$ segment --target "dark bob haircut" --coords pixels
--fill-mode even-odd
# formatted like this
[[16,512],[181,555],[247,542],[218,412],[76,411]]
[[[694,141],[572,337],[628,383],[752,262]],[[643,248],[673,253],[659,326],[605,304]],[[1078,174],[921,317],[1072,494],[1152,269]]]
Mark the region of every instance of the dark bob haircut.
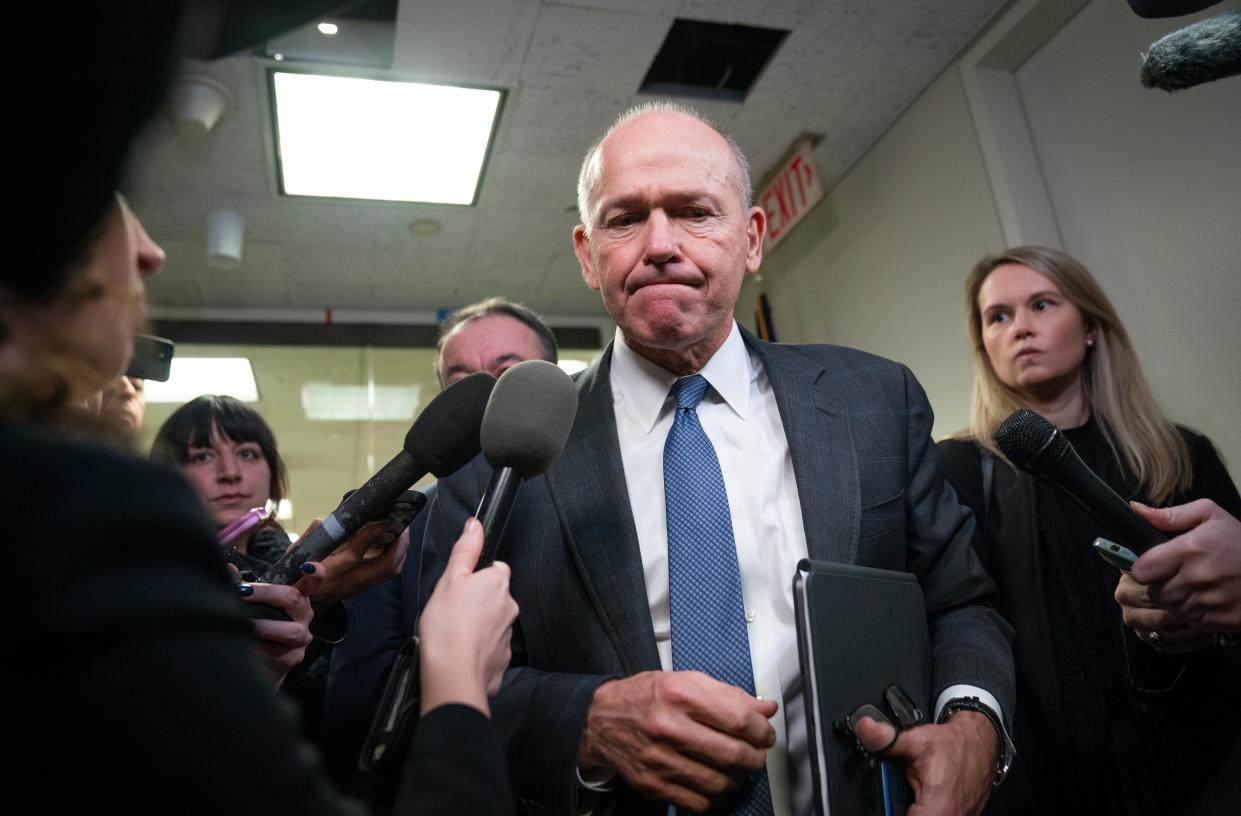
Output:
[[278,452],[273,432],[259,413],[233,397],[227,396],[204,395],[181,406],[163,423],[154,440],[150,456],[156,461],[182,468],[189,463],[189,449],[209,446],[212,426],[216,428],[221,436],[235,443],[252,442],[258,444],[271,472],[270,497],[274,503],[285,497],[288,487],[287,470]]

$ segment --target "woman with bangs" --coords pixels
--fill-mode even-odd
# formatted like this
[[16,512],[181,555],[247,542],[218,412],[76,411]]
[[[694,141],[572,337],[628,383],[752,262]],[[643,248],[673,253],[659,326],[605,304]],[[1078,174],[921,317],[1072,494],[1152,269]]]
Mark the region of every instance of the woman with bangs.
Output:
[[274,433],[259,413],[233,397],[205,395],[186,403],[171,414],[158,431],[152,446],[152,458],[181,470],[204,503],[217,527],[222,531],[253,509],[271,510],[268,521],[232,540],[225,558],[243,574],[259,575],[282,556],[290,544],[289,538],[274,518],[274,510],[287,495],[288,487],[287,469],[278,452]]
[[1139,814],[1234,812],[1238,763],[1237,706],[1223,694],[1237,675],[1214,649],[1214,636],[1160,614],[1147,626],[1125,627],[1119,597],[1139,597],[1144,589],[1095,554],[1091,542],[1110,533],[1064,493],[1015,469],[996,447],[991,434],[1011,412],[1023,408],[1038,412],[1061,431],[1085,463],[1123,498],[1161,507],[1207,497],[1235,516],[1241,511],[1241,498],[1208,438],[1166,420],[1152,397],[1129,336],[1106,295],[1084,266],[1064,253],[1042,247],[1017,247],[982,259],[966,278],[966,328],[975,355],[970,432],[939,444],[941,466],[963,502],[974,510],[977,522],[976,551],[998,586],[997,606],[1016,630],[1014,649],[1018,678],[1017,711],[1010,714],[1018,756],[1009,779],[989,803],[987,813],[1085,812]]

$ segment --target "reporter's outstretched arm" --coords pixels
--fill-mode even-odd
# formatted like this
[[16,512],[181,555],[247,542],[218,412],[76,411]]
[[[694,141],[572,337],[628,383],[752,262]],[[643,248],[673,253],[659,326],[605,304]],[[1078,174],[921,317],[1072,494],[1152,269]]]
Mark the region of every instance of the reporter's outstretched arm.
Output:
[[470,517],[420,618],[421,718],[405,765],[395,811],[403,816],[460,813],[506,815],[514,812],[512,790],[498,733],[489,722],[489,697],[497,691],[510,658],[512,625],[519,609],[508,591],[509,567],[500,561],[481,571],[474,571],[484,543],[481,523]]
[[499,561],[478,572],[474,572],[484,541],[481,524],[471,517],[454,547],[446,567],[419,621],[421,685],[421,711],[424,715],[441,705],[456,703],[469,706],[489,715],[488,698],[496,693],[511,656],[512,625],[519,610],[509,591],[509,567]]

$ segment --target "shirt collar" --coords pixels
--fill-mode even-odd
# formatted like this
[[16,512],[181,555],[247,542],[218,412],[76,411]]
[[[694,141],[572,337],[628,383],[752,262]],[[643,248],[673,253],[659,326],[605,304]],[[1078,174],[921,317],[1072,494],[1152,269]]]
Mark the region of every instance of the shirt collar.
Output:
[[[643,357],[628,347],[618,327],[613,348],[610,381],[614,396],[625,402],[644,433],[650,433],[667,406],[668,393],[677,376]],[[728,406],[743,420],[747,418],[751,382],[757,374],[735,321],[727,339],[699,372]]]

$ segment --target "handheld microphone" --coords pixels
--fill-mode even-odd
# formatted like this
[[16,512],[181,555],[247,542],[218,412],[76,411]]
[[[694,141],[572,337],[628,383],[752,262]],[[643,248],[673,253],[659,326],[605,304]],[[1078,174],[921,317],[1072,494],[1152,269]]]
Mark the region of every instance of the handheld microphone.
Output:
[[475,515],[483,526],[485,543],[476,569],[482,569],[492,563],[509,518],[518,489],[523,481],[546,472],[556,461],[564,449],[575,418],[578,400],[576,388],[569,376],[554,364],[539,360],[530,360],[518,364],[507,370],[498,381],[487,405],[480,431],[482,452],[494,471]]
[[1141,17],[1150,19],[1182,16],[1195,13],[1218,3],[1221,0],[1128,0],[1128,4],[1133,12]]
[[1082,461],[1064,435],[1049,421],[1033,411],[1021,409],[1006,418],[993,433],[993,440],[1006,457],[1021,469],[1059,488],[1113,533],[1119,542],[1138,555],[1166,540],[1165,536],[1140,517]]
[[294,584],[302,577],[301,564],[327,556],[368,522],[380,517],[416,481],[430,472],[440,478],[454,472],[478,455],[480,448],[480,427],[495,381],[489,374],[479,372],[458,380],[431,400],[412,425],[405,438],[403,449],[364,484],[345,499],[319,526],[304,537],[264,573],[260,580],[267,583]]

